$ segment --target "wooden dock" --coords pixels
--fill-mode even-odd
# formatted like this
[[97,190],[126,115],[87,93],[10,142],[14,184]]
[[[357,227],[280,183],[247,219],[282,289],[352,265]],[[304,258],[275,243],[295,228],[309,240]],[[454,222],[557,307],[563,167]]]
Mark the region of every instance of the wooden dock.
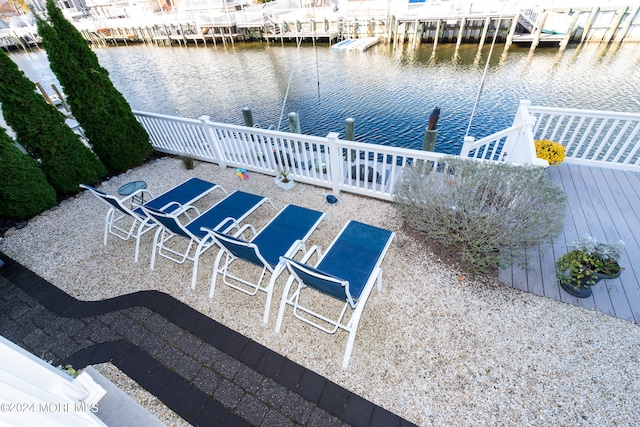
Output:
[[[297,41],[315,42],[326,41],[330,45],[345,39],[360,39],[368,37],[379,37],[387,43],[398,46],[408,41],[414,49],[420,44],[433,44],[434,53],[439,43],[478,43],[480,48],[494,37],[508,49],[511,43],[529,44],[534,50],[538,43],[555,44],[562,50],[570,43],[640,41],[640,5],[567,8],[514,9],[501,13],[480,6],[478,10],[449,10],[443,13],[434,2],[412,3],[406,10],[400,9],[391,14],[387,7],[358,7],[357,13],[341,14],[333,10],[334,6],[308,8],[296,7],[289,9],[245,9],[241,11],[222,9],[225,18],[203,24],[199,14],[167,22],[167,14],[148,15],[143,19],[100,19],[100,24],[108,27],[88,29],[93,26],[82,23],[80,32],[91,44],[102,46],[135,43],[149,43],[171,45],[234,43],[238,41]],[[0,48],[7,50],[19,48],[26,50],[40,43],[34,27],[0,30]],[[94,18],[101,18],[104,12],[102,6],[94,9]],[[204,15],[221,10],[204,8],[196,10]],[[568,25],[556,25],[560,16]],[[549,35],[549,28],[558,29]]]
[[[563,231],[552,244],[527,250],[527,268],[514,267],[503,269],[499,278],[509,286],[586,308],[600,311],[609,315],[640,324],[640,173],[628,172],[611,169],[564,164],[557,167],[549,167],[548,174],[550,179],[563,187],[568,197],[569,207]],[[589,234],[601,240],[612,242],[623,240],[625,245],[620,264],[625,268],[619,278],[598,283],[593,288],[593,295],[585,299],[576,298],[563,291],[557,283],[555,275],[555,260],[565,253],[572,242],[585,234]]]
[[323,40],[328,42],[330,44],[338,39],[340,33],[337,31],[282,31],[279,30],[275,31],[272,30],[264,31],[262,36],[264,40],[268,42],[279,41],[284,42],[284,40],[297,42],[300,39],[304,40],[319,41]]

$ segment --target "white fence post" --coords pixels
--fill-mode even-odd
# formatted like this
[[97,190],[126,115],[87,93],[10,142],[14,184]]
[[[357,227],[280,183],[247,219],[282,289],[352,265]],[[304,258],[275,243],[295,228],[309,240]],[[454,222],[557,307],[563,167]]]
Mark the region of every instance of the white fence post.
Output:
[[342,157],[337,143],[338,139],[339,133],[335,132],[330,132],[327,136],[327,143],[329,150],[330,163],[333,167],[330,169],[332,186],[332,190],[336,195],[340,193],[340,184],[342,173]]
[[525,148],[528,150],[528,156],[530,159],[529,164],[534,166],[547,167],[549,166],[549,162],[546,160],[538,158],[536,153],[535,142],[533,134],[533,129],[536,123],[536,118],[530,115],[523,129],[524,137],[528,142]]
[[210,126],[210,116],[204,115],[198,118],[201,122],[202,129],[207,141],[213,148],[219,160],[218,162],[221,169],[225,169],[227,166],[225,155],[215,134],[212,130]]
[[514,119],[514,123],[515,125],[515,120],[518,120],[518,117],[524,118],[530,116],[529,112],[529,108],[531,105],[531,101],[529,100],[520,100],[518,109],[516,114],[516,118]]
[[528,100],[521,100],[513,124],[515,126],[521,126],[520,131],[515,135],[510,135],[505,147],[508,151],[505,161],[514,164],[529,164],[537,166],[548,166],[548,162],[537,158],[533,134],[533,128],[536,122],[536,118],[529,114],[529,107],[532,103]]
[[469,154],[471,149],[471,145],[474,143],[475,139],[473,136],[465,136],[463,141],[463,145],[460,152],[460,156],[463,157],[469,157]]
[[[532,134],[526,132],[526,124],[520,124],[520,129],[517,134],[513,134],[508,136],[504,149],[506,152],[504,159],[507,162],[513,164],[521,164],[519,165],[530,163],[532,160],[529,155],[527,136]],[[532,140],[530,144],[534,144]]]

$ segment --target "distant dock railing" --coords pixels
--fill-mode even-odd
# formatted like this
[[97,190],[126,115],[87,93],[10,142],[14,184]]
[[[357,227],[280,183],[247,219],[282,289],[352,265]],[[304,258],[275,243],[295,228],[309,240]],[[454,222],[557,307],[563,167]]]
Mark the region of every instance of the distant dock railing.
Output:
[[[133,112],[147,131],[155,150],[218,164],[222,168],[231,167],[276,176],[279,169],[288,169],[296,181],[330,189],[337,194],[343,191],[391,201],[403,168],[420,161],[439,163],[446,154],[338,139],[338,133],[333,132],[323,137],[212,122],[208,116],[190,119],[138,111]],[[554,108],[531,106],[529,100],[521,102],[512,126],[482,139],[465,138],[460,155],[481,160],[547,166],[547,162],[536,157],[534,139],[549,139],[562,144],[566,150],[565,162],[633,171],[640,171],[640,114]]]

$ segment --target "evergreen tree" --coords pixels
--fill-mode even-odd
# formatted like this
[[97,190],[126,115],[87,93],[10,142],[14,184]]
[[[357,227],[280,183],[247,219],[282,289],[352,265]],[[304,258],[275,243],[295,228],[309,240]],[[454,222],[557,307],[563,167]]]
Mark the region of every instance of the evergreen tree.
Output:
[[8,217],[25,218],[38,214],[56,204],[56,195],[55,191],[48,182],[43,172],[39,167],[36,161],[29,156],[22,153],[15,145],[4,129],[0,127],[0,216]]
[[47,11],[49,19],[49,23],[54,27],[61,42],[66,45],[69,51],[74,58],[79,68],[83,70],[93,70],[101,73],[108,77],[108,71],[100,65],[97,56],[90,48],[88,43],[77,29],[64,16],[61,10],[57,7],[53,1],[47,1]]
[[42,38],[52,68],[68,97],[68,102],[74,115],[84,130],[94,151],[111,172],[124,171],[143,162],[153,150],[147,133],[134,116],[128,103],[112,84],[105,69],[99,65],[97,58],[81,35],[64,17],[52,0],[47,0],[49,22],[37,19],[39,34]]
[[41,95],[35,92],[35,86],[5,53],[0,52],[0,67],[3,71],[0,75],[0,101],[6,122],[15,131],[18,142],[22,144],[32,157],[40,161],[41,167],[51,185],[60,193],[77,192],[81,183],[94,183],[106,174],[106,168],[98,158],[65,123],[65,117],[53,106],[48,104]]

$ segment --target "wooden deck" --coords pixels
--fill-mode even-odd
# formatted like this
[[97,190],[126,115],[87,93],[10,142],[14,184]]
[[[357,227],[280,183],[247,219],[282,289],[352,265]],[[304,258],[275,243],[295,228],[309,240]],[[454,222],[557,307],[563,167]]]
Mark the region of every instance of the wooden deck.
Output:
[[[568,197],[569,207],[563,231],[554,242],[543,247],[527,250],[527,268],[511,267],[500,271],[500,279],[507,284],[516,288],[572,304],[595,310],[640,324],[640,173],[628,172],[602,168],[562,164],[558,167],[550,167],[547,172],[551,180],[563,187]],[[593,287],[593,295],[585,299],[576,298],[563,291],[557,283],[555,276],[555,260],[564,253],[572,242],[586,234],[611,242],[623,240],[625,245],[621,260],[621,264],[625,269],[617,279],[603,281]]]

